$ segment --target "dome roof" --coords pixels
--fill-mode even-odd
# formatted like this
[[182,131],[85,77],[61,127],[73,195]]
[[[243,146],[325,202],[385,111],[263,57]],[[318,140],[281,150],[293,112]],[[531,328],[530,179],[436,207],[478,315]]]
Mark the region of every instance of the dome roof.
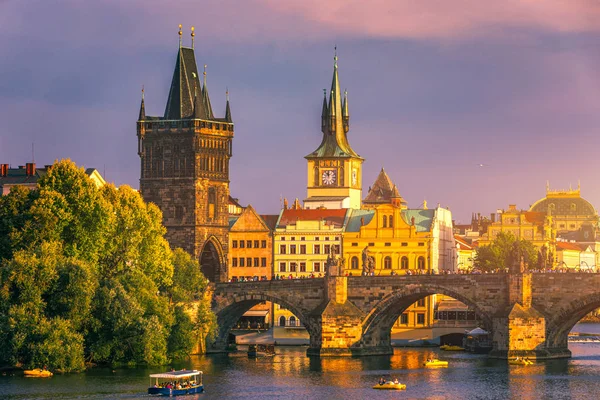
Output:
[[579,190],[573,190],[575,191],[555,192],[548,191],[546,197],[538,201],[531,206],[530,211],[547,213],[549,208],[553,216],[588,216],[597,215],[596,211],[592,204],[580,196]]

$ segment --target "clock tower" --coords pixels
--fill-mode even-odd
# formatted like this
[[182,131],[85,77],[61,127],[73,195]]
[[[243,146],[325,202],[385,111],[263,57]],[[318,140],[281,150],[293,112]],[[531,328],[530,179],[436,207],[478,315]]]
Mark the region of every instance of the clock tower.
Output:
[[305,157],[307,161],[307,197],[304,201],[305,208],[312,209],[323,207],[330,209],[350,208],[355,209],[361,209],[362,188],[362,164],[364,160],[351,147],[348,141],[349,119],[347,92],[345,92],[342,100],[338,75],[337,56],[335,56],[332,83],[328,101],[326,89],[324,93],[321,121],[321,126],[323,135],[321,144],[316,150]]

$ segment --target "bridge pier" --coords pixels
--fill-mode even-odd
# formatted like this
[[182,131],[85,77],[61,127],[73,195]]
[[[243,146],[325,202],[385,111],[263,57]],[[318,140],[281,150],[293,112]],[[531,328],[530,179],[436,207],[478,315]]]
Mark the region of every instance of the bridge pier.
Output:
[[493,318],[493,336],[494,348],[488,355],[492,358],[498,358],[507,359],[519,357],[525,357],[535,359],[570,358],[571,354],[567,347],[551,347],[551,343],[547,339],[546,317],[532,306],[532,289],[531,285],[532,277],[531,273],[509,274],[509,299],[511,306],[506,310],[508,315]]
[[315,322],[321,326],[318,335],[311,334],[311,345],[307,351],[308,356],[330,357],[376,355],[393,353],[391,346],[365,346],[362,342],[362,325],[365,315],[358,307],[348,300],[348,276],[333,276],[329,275],[325,278],[326,292],[326,302],[320,314],[320,320]]

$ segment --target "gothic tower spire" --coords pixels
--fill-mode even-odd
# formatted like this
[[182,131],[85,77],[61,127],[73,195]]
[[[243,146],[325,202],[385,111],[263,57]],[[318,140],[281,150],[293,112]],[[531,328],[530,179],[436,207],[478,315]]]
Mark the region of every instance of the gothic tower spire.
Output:
[[208,92],[207,83],[207,74],[206,70],[207,66],[205,63],[204,67],[203,76],[203,83],[202,92],[203,102],[205,107],[205,111],[207,118],[211,119],[215,118],[214,117],[210,100]]
[[145,109],[144,96],[144,86],[142,86],[142,92],[140,108],[138,120],[141,121],[146,119]]
[[226,103],[225,120],[228,122],[232,122],[231,110],[230,109],[229,95],[228,88],[226,91]]

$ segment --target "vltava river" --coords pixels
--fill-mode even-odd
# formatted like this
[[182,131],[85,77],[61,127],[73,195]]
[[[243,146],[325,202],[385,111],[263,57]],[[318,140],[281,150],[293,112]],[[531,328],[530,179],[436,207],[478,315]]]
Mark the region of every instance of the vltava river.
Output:
[[[185,399],[386,399],[394,398],[435,399],[600,399],[600,343],[570,344],[573,359],[544,361],[531,366],[508,366],[505,360],[488,360],[485,355],[445,352],[434,349],[417,349],[397,348],[392,356],[310,359],[305,356],[306,347],[278,347],[276,357],[254,360],[248,359],[244,352],[228,355],[197,357],[187,363],[174,365],[178,370],[185,367],[203,370],[206,393],[196,396],[186,396]],[[165,370],[165,368],[112,370],[98,368],[82,374],[57,375],[51,378],[25,378],[20,374],[0,376],[0,399],[102,399],[106,398],[125,399],[149,399],[145,393],[149,383],[148,374]],[[380,376],[395,377],[407,385],[407,390],[402,392],[378,391],[371,389]],[[438,357],[449,361],[449,369],[424,369],[422,365],[428,357]],[[577,325],[574,331],[600,334],[600,324]]]

